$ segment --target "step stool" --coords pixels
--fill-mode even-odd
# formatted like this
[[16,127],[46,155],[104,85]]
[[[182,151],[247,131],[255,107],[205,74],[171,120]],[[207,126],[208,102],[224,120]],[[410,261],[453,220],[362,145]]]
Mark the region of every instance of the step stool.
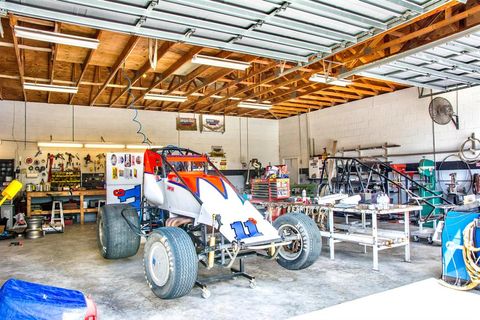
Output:
[[64,220],[63,205],[62,201],[57,201],[53,200],[52,203],[51,215],[51,219],[49,224],[45,224],[43,228],[45,232],[64,232],[65,224]]

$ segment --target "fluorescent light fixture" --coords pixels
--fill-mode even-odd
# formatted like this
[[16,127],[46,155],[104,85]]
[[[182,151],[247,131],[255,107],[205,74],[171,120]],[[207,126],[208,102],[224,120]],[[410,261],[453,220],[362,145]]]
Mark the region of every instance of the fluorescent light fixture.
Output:
[[125,149],[125,145],[121,144],[117,144],[101,143],[87,143],[83,146],[86,148],[103,149]]
[[97,39],[93,39],[89,38],[54,32],[30,28],[19,26],[15,26],[14,30],[16,37],[24,38],[41,41],[60,44],[68,45],[93,49],[97,49],[99,42]]
[[323,83],[333,85],[343,86],[347,86],[351,84],[353,82],[352,81],[344,79],[337,79],[333,77],[328,77],[328,79],[325,75],[319,74],[313,74],[309,79],[310,81],[315,82]]
[[82,148],[84,144],[72,142],[38,142],[37,145],[38,147],[42,147],[61,148]]
[[151,100],[168,101],[177,102],[183,102],[187,100],[187,97],[183,96],[166,95],[152,94],[146,94],[144,97],[144,99]]
[[191,63],[207,65],[226,68],[240,70],[245,70],[250,67],[250,63],[246,62],[229,59],[220,58],[216,57],[209,56],[197,54],[191,59]]
[[24,83],[24,85],[23,86],[25,90],[48,91],[57,92],[68,93],[72,93],[74,94],[78,92],[78,87],[62,86],[45,84],[29,83]]
[[269,110],[272,106],[271,104],[251,103],[247,102],[240,102],[238,105],[238,107],[244,108],[257,109],[265,110]]
[[163,146],[159,145],[151,145],[149,146],[145,144],[141,144],[143,145],[127,145],[126,148],[129,149],[144,149],[142,150],[149,149],[156,149],[163,148]]

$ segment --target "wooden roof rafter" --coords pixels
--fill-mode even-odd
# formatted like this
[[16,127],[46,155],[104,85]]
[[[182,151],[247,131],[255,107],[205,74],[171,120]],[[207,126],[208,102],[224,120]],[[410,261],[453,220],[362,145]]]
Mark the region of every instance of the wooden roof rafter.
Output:
[[[135,85],[138,81],[148,73],[154,71],[150,62],[150,60],[147,56],[147,60],[142,66],[135,74],[135,75],[131,81],[131,86]],[[176,43],[173,42],[164,41],[157,50],[157,65],[160,61],[169,51]],[[110,104],[111,107],[114,104],[127,92],[129,88],[127,86]]]
[[[252,70],[244,75],[242,78],[238,79],[210,92],[196,101],[195,101],[184,106],[181,110],[187,109],[195,105],[197,105],[206,100],[210,98],[211,96],[219,94],[222,92],[231,88],[245,80],[259,75],[268,71],[277,66],[277,62],[272,62],[264,66],[253,70]],[[210,105],[204,106],[195,107],[194,111],[199,112],[204,110],[210,107]]]
[[[209,77],[204,80],[200,85],[195,87],[190,90],[185,94],[187,97],[197,92],[207,88],[209,86],[215,83],[220,79],[234,72],[236,70],[222,68],[216,72]],[[251,56],[247,56],[247,57],[242,60],[242,61],[246,62],[250,62],[254,60],[256,58]],[[179,107],[179,111],[186,108],[188,105],[186,106],[181,106]],[[166,92],[171,92],[171,90],[170,90]]]
[[12,34],[12,38],[14,46],[15,55],[17,63],[20,81],[22,89],[24,101],[27,102],[27,95],[24,86],[25,81],[24,76],[25,69],[23,60],[22,60],[18,42],[18,40],[14,32],[14,27],[17,23],[17,21],[16,17],[11,14],[9,16],[9,22]]
[[154,89],[161,84],[166,81],[167,78],[186,63],[190,61],[193,56],[201,51],[204,48],[198,47],[192,47],[188,52],[184,54],[181,58],[171,65],[168,68],[161,76],[158,80],[155,80],[151,86],[145,91],[139,95],[135,98],[134,103],[136,103],[142,99],[143,99],[145,95],[149,93]]
[[[58,44],[55,43],[51,45],[52,51],[50,55],[49,64],[50,73],[49,78],[50,76],[50,85],[52,85],[54,80],[55,71],[55,67],[57,60],[56,58],[58,50]],[[61,23],[55,21],[54,32],[61,32]],[[47,95],[47,103],[50,103],[51,96],[52,92],[50,90]]]
[[[79,87],[85,75],[93,57],[96,50],[91,48],[82,66],[82,70],[78,79],[76,83],[76,87]],[[98,30],[96,35],[96,39],[99,40],[101,39],[102,31],[103,30]],[[76,94],[72,94],[69,100],[69,104],[72,104]]]
[[[187,75],[183,81],[177,84],[167,91],[165,94],[171,94],[172,92],[177,90],[184,86],[188,85],[203,73],[207,71],[207,70],[212,67],[208,65],[201,65]],[[233,52],[227,51],[221,51],[217,54],[213,56],[225,59],[229,57],[233,54]]]
[[106,80],[93,99],[89,103],[90,106],[94,105],[97,100],[103,92],[107,87],[107,86],[114,77],[115,75],[125,62],[134,49],[142,37],[137,36],[131,36],[127,44],[122,52],[118,57],[110,72],[110,73]]

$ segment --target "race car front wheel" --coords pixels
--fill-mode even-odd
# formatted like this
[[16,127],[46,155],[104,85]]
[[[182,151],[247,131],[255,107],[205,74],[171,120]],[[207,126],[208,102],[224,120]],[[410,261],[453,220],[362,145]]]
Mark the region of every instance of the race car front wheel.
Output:
[[144,254],[144,259],[145,275],[147,282],[155,295],[163,299],[174,299],[185,295],[189,293],[195,284],[197,278],[198,268],[198,259],[194,245],[190,237],[183,229],[176,227],[163,227],[153,231],[150,235],[145,245]]
[[298,270],[306,268],[313,264],[318,258],[321,252],[321,245],[322,247],[320,231],[314,221],[309,217],[301,213],[290,213],[281,216],[274,221],[273,225],[278,231],[280,236],[287,237],[297,237],[290,244],[280,247],[278,253],[277,262],[284,268],[292,270]]

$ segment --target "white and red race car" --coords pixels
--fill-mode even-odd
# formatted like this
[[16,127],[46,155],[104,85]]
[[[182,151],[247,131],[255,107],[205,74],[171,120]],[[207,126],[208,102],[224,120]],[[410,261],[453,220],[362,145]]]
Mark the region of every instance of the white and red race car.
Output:
[[[281,216],[271,224],[250,202],[242,197],[228,180],[210,161],[207,156],[188,149],[170,146],[160,149],[154,149],[145,151],[143,189],[145,203],[140,213],[128,204],[109,204],[101,208],[97,221],[98,227],[98,242],[102,256],[109,259],[123,258],[135,255],[139,249],[141,237],[147,238],[144,250],[144,261],[146,280],[153,291],[159,298],[170,299],[180,297],[189,293],[196,283],[202,290],[202,296],[206,298],[210,295],[206,285],[197,279],[199,262],[208,268],[218,265],[231,269],[228,278],[240,276],[250,279],[250,286],[255,287],[255,278],[245,273],[244,256],[253,254],[276,260],[284,268],[295,270],[306,268],[316,261],[321,252],[321,238],[319,230],[315,222],[302,213],[291,213]],[[238,258],[240,267],[236,269],[231,267]],[[225,276],[220,276],[206,281],[225,279]]]

